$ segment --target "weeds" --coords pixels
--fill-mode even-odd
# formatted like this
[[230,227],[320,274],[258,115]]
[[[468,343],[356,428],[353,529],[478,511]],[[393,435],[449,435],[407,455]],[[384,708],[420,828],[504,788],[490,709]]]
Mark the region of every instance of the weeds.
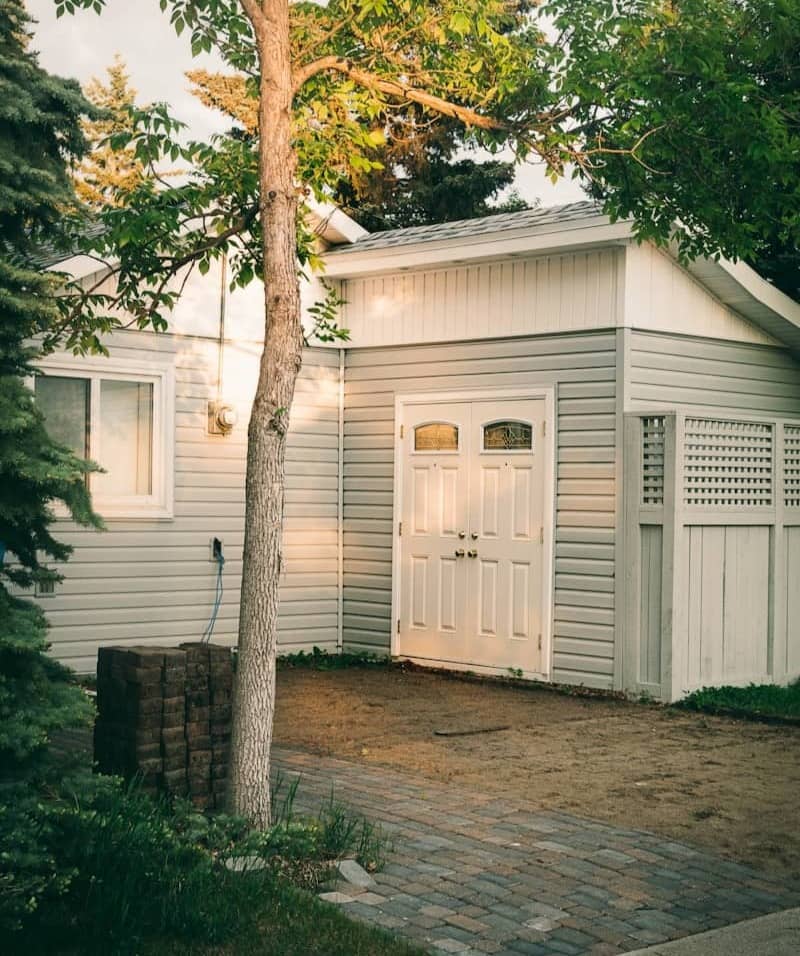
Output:
[[388,657],[365,653],[353,653],[345,652],[332,654],[314,645],[312,652],[299,652],[279,657],[279,665],[290,668],[306,668],[326,671],[360,667],[383,668],[395,666]]

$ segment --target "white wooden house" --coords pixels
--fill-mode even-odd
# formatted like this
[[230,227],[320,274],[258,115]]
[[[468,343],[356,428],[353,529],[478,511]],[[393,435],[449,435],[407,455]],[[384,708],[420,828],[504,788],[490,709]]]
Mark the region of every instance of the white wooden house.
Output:
[[[667,700],[702,685],[791,679],[800,667],[800,307],[743,265],[701,259],[684,269],[671,251],[635,243],[630,222],[611,223],[589,202],[368,236],[340,213],[320,216],[329,281],[340,285],[350,340],[344,348],[308,348],[292,414],[285,513],[285,556],[279,637],[281,649],[365,650],[459,669],[650,693]],[[40,396],[59,433],[106,465],[109,474],[91,479],[108,530],[57,529],[76,548],[62,585],[41,600],[48,613],[55,655],[80,670],[91,670],[100,643],[174,642],[200,637],[214,608],[216,569],[209,541],[220,538],[226,559],[214,640],[235,643],[243,530],[246,423],[260,346],[260,288],[223,298],[219,273],[188,286],[169,334],[119,332],[110,338],[111,359],[48,358]],[[239,423],[227,434],[216,434],[208,403],[220,400],[237,408]]]

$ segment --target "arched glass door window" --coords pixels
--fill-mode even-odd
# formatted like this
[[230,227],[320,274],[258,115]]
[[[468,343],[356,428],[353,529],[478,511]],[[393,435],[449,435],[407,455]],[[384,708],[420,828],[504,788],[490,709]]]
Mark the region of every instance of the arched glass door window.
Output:
[[529,452],[533,450],[533,429],[530,423],[514,420],[503,420],[489,423],[483,426],[483,441],[482,446],[484,451],[521,452]]
[[433,422],[419,425],[414,428],[414,451],[419,452],[457,452],[459,448],[459,430],[457,425],[445,422]]

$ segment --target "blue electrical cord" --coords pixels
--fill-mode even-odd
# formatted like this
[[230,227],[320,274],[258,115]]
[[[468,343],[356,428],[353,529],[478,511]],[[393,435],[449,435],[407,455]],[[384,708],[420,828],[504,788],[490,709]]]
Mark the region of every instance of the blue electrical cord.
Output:
[[219,553],[216,558],[218,565],[216,584],[214,605],[211,616],[202,637],[202,642],[205,643],[209,642],[213,632],[224,591],[223,586],[223,571],[225,560],[223,554]]

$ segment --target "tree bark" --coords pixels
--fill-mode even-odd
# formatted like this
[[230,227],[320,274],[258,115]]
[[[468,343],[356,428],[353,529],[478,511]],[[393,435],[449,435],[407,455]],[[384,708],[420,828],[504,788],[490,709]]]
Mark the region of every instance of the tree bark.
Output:
[[296,256],[297,193],[295,179],[296,160],[292,139],[292,100],[293,92],[288,0],[265,0],[259,5],[250,0],[243,5],[254,26],[260,61],[260,207],[263,238],[265,293],[265,340],[248,434],[245,523],[238,652],[229,777],[229,806],[232,811],[245,817],[254,826],[266,828],[271,820],[269,769],[275,696],[275,668],[279,581],[281,570],[286,438],[296,379],[301,366],[303,341]]

